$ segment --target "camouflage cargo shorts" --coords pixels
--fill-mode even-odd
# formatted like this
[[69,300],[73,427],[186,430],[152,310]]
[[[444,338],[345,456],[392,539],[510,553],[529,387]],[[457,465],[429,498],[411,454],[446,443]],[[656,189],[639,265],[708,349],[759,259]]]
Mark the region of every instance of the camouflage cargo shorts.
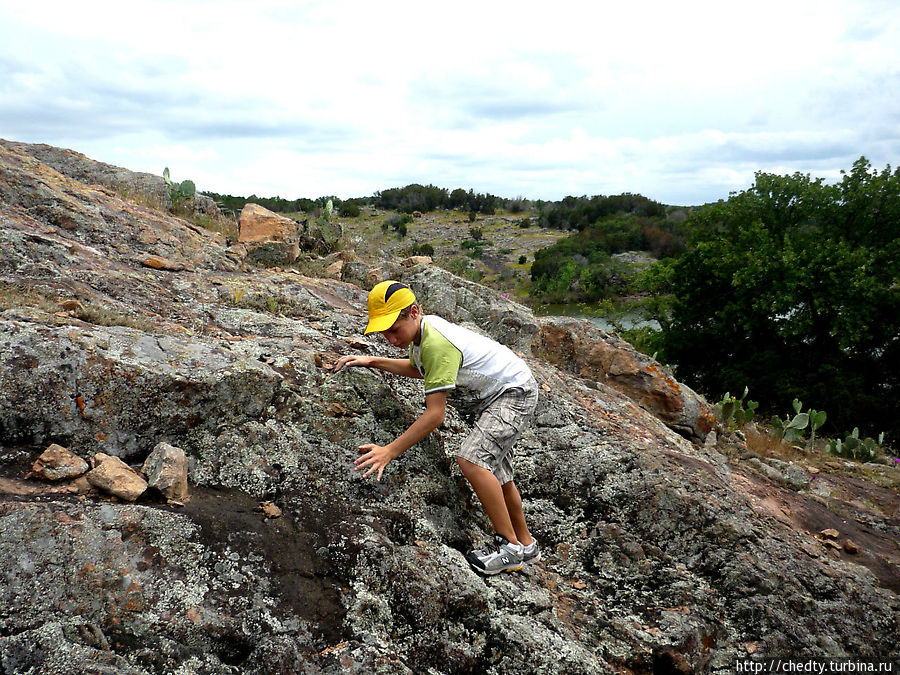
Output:
[[489,470],[497,477],[501,485],[513,480],[512,449],[514,444],[528,427],[534,414],[538,400],[538,389],[536,381],[532,379],[522,387],[516,387],[506,391],[498,397],[481,413],[475,422],[473,430],[464,441],[456,454],[460,457]]

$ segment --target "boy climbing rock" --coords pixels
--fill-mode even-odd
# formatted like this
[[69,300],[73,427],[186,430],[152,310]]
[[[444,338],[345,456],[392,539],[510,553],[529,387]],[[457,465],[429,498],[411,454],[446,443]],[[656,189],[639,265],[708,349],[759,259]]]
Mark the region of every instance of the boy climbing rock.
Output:
[[530,422],[538,400],[537,383],[525,362],[504,345],[434,315],[424,315],[411,288],[397,281],[385,281],[373,287],[368,298],[368,323],[364,334],[379,332],[394,346],[409,350],[409,358],[393,359],[358,355],[344,356],[335,364],[335,373],[344,367],[366,367],[424,380],[425,411],[404,433],[387,445],[364,444],[359,448],[362,454],[355,462],[357,470],[367,469],[364,478],[376,472],[376,481],[380,479],[388,463],[423,439],[443,422],[448,402],[475,422],[472,431],[457,451],[457,463],[481,502],[495,530],[494,541],[483,549],[469,552],[465,558],[476,572],[486,575],[521,569],[523,563],[539,560],[540,551],[526,524],[520,495],[513,481],[512,446]]

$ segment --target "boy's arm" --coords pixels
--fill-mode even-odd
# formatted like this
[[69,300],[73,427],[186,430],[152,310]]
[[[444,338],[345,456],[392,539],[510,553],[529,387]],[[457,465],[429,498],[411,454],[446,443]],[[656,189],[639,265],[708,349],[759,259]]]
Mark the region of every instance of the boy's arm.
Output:
[[363,367],[374,368],[388,372],[408,377],[422,379],[422,375],[412,363],[409,358],[401,359],[395,359],[357,355],[348,355],[340,358],[336,363],[334,367],[334,372],[337,372],[345,366],[350,367]]
[[420,417],[401,435],[386,446],[380,446],[373,444],[367,444],[359,446],[360,451],[366,452],[354,461],[357,471],[369,467],[363,477],[367,477],[377,470],[376,480],[380,481],[384,469],[389,462],[423,439],[443,422],[446,414],[446,390],[440,390],[426,395],[426,409]]

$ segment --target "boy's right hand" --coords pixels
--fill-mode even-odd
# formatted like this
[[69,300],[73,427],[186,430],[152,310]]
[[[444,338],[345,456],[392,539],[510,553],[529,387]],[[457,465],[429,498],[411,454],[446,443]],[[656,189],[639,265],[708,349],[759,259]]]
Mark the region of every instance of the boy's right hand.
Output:
[[346,355],[348,356],[343,356],[335,363],[333,371],[335,373],[341,370],[344,366],[351,367],[371,367],[373,357],[362,355]]

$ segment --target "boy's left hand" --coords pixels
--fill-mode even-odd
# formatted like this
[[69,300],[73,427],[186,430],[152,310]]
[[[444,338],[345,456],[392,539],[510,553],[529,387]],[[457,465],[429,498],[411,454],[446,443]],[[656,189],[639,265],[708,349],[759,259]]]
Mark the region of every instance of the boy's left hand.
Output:
[[394,457],[393,453],[389,450],[387,446],[380,446],[372,443],[359,446],[359,451],[365,453],[354,461],[355,466],[357,471],[369,467],[363,477],[367,477],[377,470],[376,480],[379,481],[386,466]]

